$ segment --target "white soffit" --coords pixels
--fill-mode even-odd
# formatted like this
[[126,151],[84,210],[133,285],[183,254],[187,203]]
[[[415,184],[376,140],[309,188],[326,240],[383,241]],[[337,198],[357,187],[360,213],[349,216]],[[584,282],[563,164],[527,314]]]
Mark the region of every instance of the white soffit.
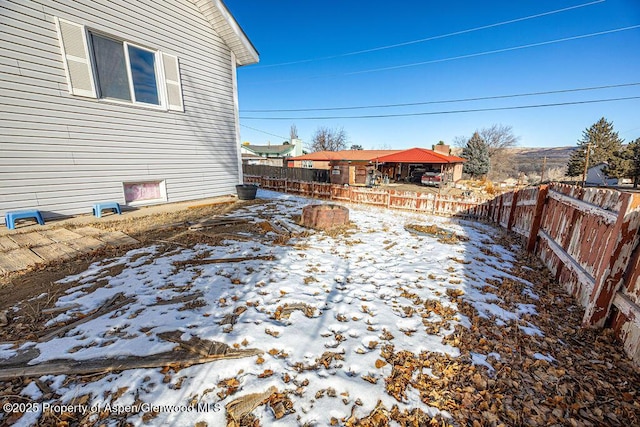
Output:
[[259,55],[257,51],[242,29],[221,0],[192,0],[204,16],[211,24],[214,29],[220,36],[234,53],[239,66],[253,64],[259,62]]

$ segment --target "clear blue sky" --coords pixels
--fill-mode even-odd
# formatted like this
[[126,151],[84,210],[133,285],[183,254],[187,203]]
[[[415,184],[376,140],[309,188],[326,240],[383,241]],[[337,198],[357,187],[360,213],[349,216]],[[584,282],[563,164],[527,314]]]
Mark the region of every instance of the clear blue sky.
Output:
[[224,0],[260,54],[260,64],[238,68],[241,139],[256,144],[279,144],[288,138],[290,126],[296,124],[300,138],[309,143],[317,127],[345,128],[351,144],[361,144],[365,149],[427,147],[442,140],[450,144],[456,136],[470,136],[475,130],[495,124],[511,125],[522,147],[574,146],[584,130],[604,116],[626,142],[640,137],[640,99],[536,108],[378,118],[340,118],[346,116],[433,113],[575,102],[640,96],[640,85],[594,90],[460,102],[436,103],[413,106],[343,110],[253,112],[249,110],[279,110],[350,107],[458,100],[640,83],[640,0],[429,0],[364,1],[342,0]]

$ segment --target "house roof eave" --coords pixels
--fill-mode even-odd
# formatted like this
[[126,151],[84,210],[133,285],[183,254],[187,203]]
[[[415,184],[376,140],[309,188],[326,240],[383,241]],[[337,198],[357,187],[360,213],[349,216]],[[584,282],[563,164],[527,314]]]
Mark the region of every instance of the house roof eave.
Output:
[[207,20],[229,47],[236,57],[236,61],[238,66],[253,64],[259,62],[259,53],[228,9],[222,0],[191,0],[204,16]]

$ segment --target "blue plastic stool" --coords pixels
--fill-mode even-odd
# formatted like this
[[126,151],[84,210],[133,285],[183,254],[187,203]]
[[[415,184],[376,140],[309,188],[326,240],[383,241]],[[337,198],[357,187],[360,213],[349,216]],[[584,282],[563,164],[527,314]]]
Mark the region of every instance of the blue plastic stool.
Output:
[[23,210],[25,211],[20,211],[6,212],[5,221],[7,228],[11,230],[15,228],[15,222],[17,219],[32,218],[37,220],[38,224],[42,225],[46,224],[39,210]]
[[114,213],[121,215],[122,213],[119,203],[115,202],[100,202],[102,203],[97,203],[93,205],[93,215],[99,218],[102,216],[102,210],[109,209]]

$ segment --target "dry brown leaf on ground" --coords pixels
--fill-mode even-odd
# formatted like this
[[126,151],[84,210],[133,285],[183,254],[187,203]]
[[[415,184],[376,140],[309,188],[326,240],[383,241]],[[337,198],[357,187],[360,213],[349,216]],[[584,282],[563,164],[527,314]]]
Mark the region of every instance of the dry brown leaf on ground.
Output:
[[243,418],[249,414],[256,408],[266,403],[270,397],[275,393],[278,393],[276,387],[272,386],[262,393],[255,393],[244,395],[234,400],[226,405],[225,408],[227,412],[227,427],[239,427]]

